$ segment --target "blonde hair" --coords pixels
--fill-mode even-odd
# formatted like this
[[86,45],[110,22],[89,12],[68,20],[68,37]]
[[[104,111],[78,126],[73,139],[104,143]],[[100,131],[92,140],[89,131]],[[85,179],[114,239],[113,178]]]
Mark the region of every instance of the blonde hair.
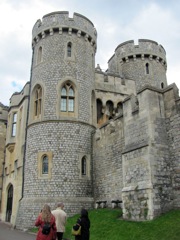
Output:
[[43,207],[42,212],[42,220],[45,222],[50,222],[51,220],[51,210],[49,205],[45,204]]

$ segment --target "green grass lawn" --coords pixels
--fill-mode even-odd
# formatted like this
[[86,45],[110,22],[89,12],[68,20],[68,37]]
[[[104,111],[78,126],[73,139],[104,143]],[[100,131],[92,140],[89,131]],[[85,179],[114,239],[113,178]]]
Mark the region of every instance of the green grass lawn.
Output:
[[[91,222],[90,235],[90,240],[180,240],[180,210],[175,210],[165,214],[152,221],[140,222],[136,222],[126,221],[121,219],[122,212],[118,209],[110,209],[101,209],[93,210],[89,211],[89,217]],[[74,238],[71,234],[71,229],[73,225],[76,221],[79,216],[80,215],[76,215],[68,219],[66,226],[66,231],[63,238],[74,240]]]

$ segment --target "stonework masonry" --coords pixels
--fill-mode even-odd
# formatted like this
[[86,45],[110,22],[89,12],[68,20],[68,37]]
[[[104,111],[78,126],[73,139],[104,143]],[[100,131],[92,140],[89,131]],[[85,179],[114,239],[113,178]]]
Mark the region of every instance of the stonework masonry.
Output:
[[112,202],[120,202],[123,212],[123,219],[138,221],[151,220],[165,212],[180,207],[180,102],[179,91],[175,84],[168,85],[166,77],[167,62],[165,49],[157,42],[146,39],[140,39],[137,45],[131,40],[118,45],[113,55],[108,62],[108,69],[103,72],[99,64],[95,68],[95,56],[97,48],[97,33],[92,22],[84,16],[74,12],[73,18],[69,18],[69,12],[54,12],[46,15],[35,23],[32,33],[32,63],[30,79],[21,92],[12,94],[9,108],[1,105],[0,112],[5,111],[7,116],[0,123],[0,139],[1,143],[0,158],[2,182],[0,180],[1,194],[1,220],[10,222],[19,229],[26,229],[32,227],[36,218],[44,203],[48,203],[53,210],[58,202],[62,200],[65,204],[65,211],[71,216],[79,212],[82,207],[89,209],[100,206],[113,207]]
[[[7,123],[8,111],[8,107],[3,105],[4,104],[0,103],[0,167],[1,165],[0,170],[0,206],[1,206],[2,192],[2,185],[3,169],[5,158],[4,150],[5,148],[6,135]],[[0,208],[0,214],[1,212],[1,207]]]
[[[28,105],[29,84],[28,82],[20,93],[15,93],[11,98],[11,102],[7,112],[8,114],[7,118],[6,141],[6,145],[4,149],[5,155],[5,161],[3,165],[3,184],[2,191],[1,218],[5,221],[11,221],[12,224],[15,225],[19,204],[19,201],[22,197],[22,189],[23,175],[24,159],[26,132]],[[13,134],[16,132],[18,134]],[[17,118],[15,116],[16,114]]]

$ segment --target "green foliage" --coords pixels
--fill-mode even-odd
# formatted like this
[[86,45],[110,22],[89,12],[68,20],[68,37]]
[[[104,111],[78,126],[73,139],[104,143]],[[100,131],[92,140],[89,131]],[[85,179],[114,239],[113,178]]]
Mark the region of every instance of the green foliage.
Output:
[[[180,229],[179,224],[180,214],[180,210],[172,211],[161,216],[156,219],[151,221],[139,222],[126,221],[121,218],[122,214],[121,209],[111,209],[105,208],[107,209],[97,209],[89,211],[89,217],[91,222],[90,235],[90,240],[110,240],[108,239],[115,240],[180,240]],[[74,240],[74,238],[71,234],[71,229],[73,225],[76,221],[80,215],[76,215],[68,219],[66,227],[66,232],[64,235],[64,239]]]
[[29,231],[29,232],[36,233],[38,232],[38,227],[32,227],[34,228],[30,228]]
[[[110,240],[108,239],[115,240],[180,240],[180,229],[179,224],[180,214],[180,210],[174,210],[167,213],[152,221],[138,222],[126,221],[121,218],[122,214],[121,210],[117,209],[98,209],[89,211],[89,217],[91,222],[90,235],[90,240]],[[74,238],[71,234],[71,229],[73,225],[79,217],[79,215],[76,215],[68,219],[66,227],[66,231],[64,235],[64,239],[70,240],[74,240]],[[29,231],[36,233],[38,228],[35,227]]]

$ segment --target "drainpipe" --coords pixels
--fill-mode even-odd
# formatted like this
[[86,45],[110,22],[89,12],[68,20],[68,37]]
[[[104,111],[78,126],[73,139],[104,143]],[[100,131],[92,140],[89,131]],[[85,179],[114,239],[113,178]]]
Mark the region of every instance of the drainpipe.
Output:
[[30,80],[29,93],[28,100],[27,115],[26,122],[25,137],[24,148],[23,163],[22,179],[22,190],[21,197],[19,201],[19,202],[23,199],[24,195],[24,179],[25,163],[26,149],[27,135],[28,121],[29,117],[30,101],[31,86],[32,74],[33,56],[34,58],[34,47],[32,53],[31,65],[30,76]]
[[4,173],[4,169],[5,161],[5,157],[6,147],[4,147],[4,159],[2,165],[2,177],[1,175],[2,179],[2,186],[1,190],[0,203],[1,203],[0,206],[0,211],[1,213],[2,201],[2,195],[3,185],[4,177],[3,179]]

